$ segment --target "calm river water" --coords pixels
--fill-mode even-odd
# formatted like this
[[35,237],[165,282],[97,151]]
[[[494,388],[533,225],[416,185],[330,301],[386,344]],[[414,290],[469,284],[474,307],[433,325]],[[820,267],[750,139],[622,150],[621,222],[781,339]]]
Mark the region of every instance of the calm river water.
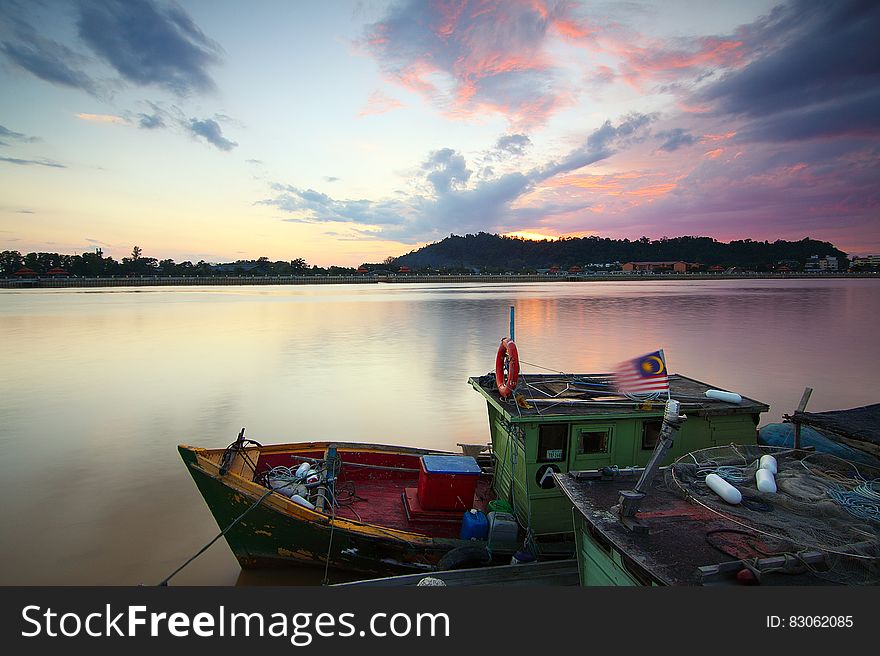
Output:
[[[622,360],[664,347],[670,369],[771,404],[765,424],[794,409],[806,384],[815,389],[809,408],[820,411],[877,402],[880,280],[834,280],[594,282],[505,285],[388,285],[30,290],[0,292],[0,534],[0,584],[148,584],[157,582],[214,536],[218,529],[176,452],[178,442],[222,448],[245,426],[247,436],[264,443],[318,439],[370,441],[454,449],[456,442],[486,442],[488,431],[484,402],[465,380],[492,370],[498,341],[508,332],[508,306],[516,306],[518,347],[525,371],[541,371],[534,365],[564,372],[605,372]],[[222,540],[174,579],[174,584],[318,583],[324,572],[310,567],[293,573],[243,573]]]

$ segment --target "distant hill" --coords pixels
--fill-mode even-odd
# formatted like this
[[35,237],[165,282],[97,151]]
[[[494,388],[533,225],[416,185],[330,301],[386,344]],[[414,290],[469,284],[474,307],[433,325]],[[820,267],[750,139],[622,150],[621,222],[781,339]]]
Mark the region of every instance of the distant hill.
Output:
[[425,268],[448,269],[499,269],[516,271],[557,266],[563,268],[616,262],[645,261],[682,261],[710,266],[764,268],[781,261],[804,263],[813,255],[847,257],[831,243],[806,238],[795,242],[779,240],[773,242],[745,240],[723,243],[709,237],[694,237],[690,236],[652,240],[644,237],[636,241],[591,237],[536,241],[480,232],[463,236],[454,235],[394,259],[395,266],[407,266],[414,270]]

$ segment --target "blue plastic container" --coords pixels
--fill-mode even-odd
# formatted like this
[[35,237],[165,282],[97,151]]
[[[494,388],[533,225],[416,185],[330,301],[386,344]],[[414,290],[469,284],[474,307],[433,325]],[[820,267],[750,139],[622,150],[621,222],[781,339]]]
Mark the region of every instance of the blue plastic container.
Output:
[[488,535],[489,526],[488,519],[484,512],[474,509],[472,509],[465,513],[462,522],[460,538],[464,540],[485,540]]

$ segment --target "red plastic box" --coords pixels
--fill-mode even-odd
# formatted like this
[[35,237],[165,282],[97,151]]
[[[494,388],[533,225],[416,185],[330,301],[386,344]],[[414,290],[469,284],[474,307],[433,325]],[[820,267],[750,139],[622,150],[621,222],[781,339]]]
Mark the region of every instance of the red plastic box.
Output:
[[417,494],[420,506],[429,510],[466,510],[472,507],[477,483],[481,470],[475,459],[470,456],[439,456],[421,456],[420,461],[420,470]]

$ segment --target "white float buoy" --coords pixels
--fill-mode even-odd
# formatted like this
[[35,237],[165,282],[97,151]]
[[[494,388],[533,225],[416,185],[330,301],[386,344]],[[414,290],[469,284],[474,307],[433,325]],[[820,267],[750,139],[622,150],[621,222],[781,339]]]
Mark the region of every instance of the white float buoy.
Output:
[[313,511],[315,508],[314,504],[313,504],[299,494],[294,494],[291,498],[292,501]]
[[708,487],[721,497],[725,501],[733,505],[739,504],[742,499],[742,495],[740,491],[721,477],[715,473],[711,473],[706,476],[705,481]]
[[710,389],[705,392],[705,396],[708,398],[727,402],[736,404],[740,404],[742,401],[742,396],[736,393],[713,389]]
[[778,473],[778,467],[776,459],[771,455],[763,455],[760,460],[759,467],[761,469],[769,470],[774,476]]
[[777,493],[777,488],[774,476],[771,470],[766,468],[759,468],[756,472],[756,481],[758,490],[765,493]]

